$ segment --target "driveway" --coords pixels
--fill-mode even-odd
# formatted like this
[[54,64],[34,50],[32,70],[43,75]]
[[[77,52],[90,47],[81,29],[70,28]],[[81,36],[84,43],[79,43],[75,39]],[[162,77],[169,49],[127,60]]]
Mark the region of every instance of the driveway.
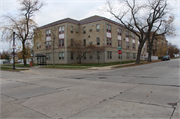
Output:
[[28,71],[16,72],[1,71],[1,118],[51,118],[55,119],[74,118],[87,118],[85,119],[94,118],[133,118],[168,118],[176,119],[180,118],[179,112],[180,92],[180,87],[179,78],[180,74],[179,69],[179,59],[173,59],[173,60],[137,66],[107,70],[72,70],[52,69],[32,68]]

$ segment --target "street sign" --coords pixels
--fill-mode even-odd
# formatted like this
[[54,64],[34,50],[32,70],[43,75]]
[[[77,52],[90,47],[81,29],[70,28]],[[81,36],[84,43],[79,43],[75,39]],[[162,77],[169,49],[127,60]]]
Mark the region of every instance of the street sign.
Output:
[[118,46],[118,50],[121,50],[123,48],[119,47]]
[[122,50],[118,50],[118,54],[122,54]]

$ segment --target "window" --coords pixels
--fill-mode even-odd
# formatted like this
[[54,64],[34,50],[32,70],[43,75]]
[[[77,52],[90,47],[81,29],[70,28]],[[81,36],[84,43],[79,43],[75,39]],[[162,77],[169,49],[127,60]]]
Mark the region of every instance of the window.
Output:
[[84,39],[83,42],[84,46],[86,46],[86,39]]
[[107,51],[107,59],[112,59],[112,51]]
[[64,26],[62,26],[62,33],[64,33]]
[[107,38],[107,45],[111,46],[111,38]]
[[59,59],[61,60],[62,59],[63,61],[64,57],[64,52],[59,52]]
[[50,49],[51,47],[51,41],[46,41],[46,49]]
[[73,52],[71,52],[71,59],[73,59]]
[[59,34],[65,33],[64,32],[64,26],[60,26],[59,29]]
[[129,41],[126,41],[126,48],[129,49]]
[[100,45],[100,39],[101,38],[97,37],[97,45]]
[[62,52],[62,59],[64,59],[64,52]]
[[121,46],[122,42],[121,40],[118,40],[118,46],[122,47]]
[[97,24],[96,27],[96,31],[99,32],[99,24]]
[[51,30],[46,30],[46,37],[51,36]]
[[133,53],[133,59],[136,59],[136,53]]
[[83,55],[84,55],[84,59],[86,59],[86,52],[84,52]]
[[37,42],[37,50],[39,48],[39,44]]
[[135,39],[132,40],[132,46],[134,50],[135,48]]
[[73,33],[73,26],[71,26],[71,33]]
[[130,32],[126,31],[126,37],[129,37],[129,33]]
[[118,54],[118,59],[122,59],[122,54]]
[[71,46],[73,46],[73,39],[71,39]]
[[126,59],[130,59],[130,53],[126,53]]
[[61,59],[61,51],[59,54],[59,59]]
[[133,49],[135,49],[135,43],[133,43]]
[[107,25],[107,32],[111,32],[111,26],[109,25]]
[[49,60],[51,59],[51,53],[46,53],[46,59]]
[[59,47],[63,47],[64,45],[64,39],[60,39],[59,42]]
[[100,59],[100,51],[97,51],[97,59]]
[[118,35],[121,35],[121,29],[120,28],[116,29],[118,30]]
[[83,27],[83,34],[86,34],[86,27]]

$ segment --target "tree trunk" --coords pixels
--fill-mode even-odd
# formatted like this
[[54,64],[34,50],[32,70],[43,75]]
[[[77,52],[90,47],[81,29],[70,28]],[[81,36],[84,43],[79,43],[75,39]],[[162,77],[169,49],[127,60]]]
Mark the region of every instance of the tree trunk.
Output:
[[139,64],[140,63],[140,59],[142,48],[143,45],[141,43],[138,48],[137,59],[136,60],[136,64]]
[[77,63],[81,64],[81,58],[79,56],[79,62]]
[[148,40],[149,45],[148,58],[148,62],[151,62],[151,57],[152,45],[151,43],[152,41],[151,42],[149,37]]
[[24,62],[24,66],[27,66],[26,59],[25,54],[26,56],[26,52],[25,43],[23,40],[22,44],[23,46],[22,57]]

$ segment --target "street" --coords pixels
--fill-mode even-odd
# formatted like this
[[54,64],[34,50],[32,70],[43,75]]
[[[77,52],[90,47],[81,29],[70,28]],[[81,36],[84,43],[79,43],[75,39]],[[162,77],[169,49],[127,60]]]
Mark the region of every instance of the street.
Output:
[[180,59],[172,59],[172,60],[136,66],[121,68],[106,70],[64,70],[60,69],[30,68],[30,70],[18,72],[1,71],[1,118],[27,118],[60,119],[64,119],[66,118],[71,119],[76,118],[89,119],[94,118],[99,119],[110,118],[108,119],[117,118],[129,118],[127,119],[136,118],[155,118],[178,119],[180,118],[180,72],[179,68],[180,64]]

